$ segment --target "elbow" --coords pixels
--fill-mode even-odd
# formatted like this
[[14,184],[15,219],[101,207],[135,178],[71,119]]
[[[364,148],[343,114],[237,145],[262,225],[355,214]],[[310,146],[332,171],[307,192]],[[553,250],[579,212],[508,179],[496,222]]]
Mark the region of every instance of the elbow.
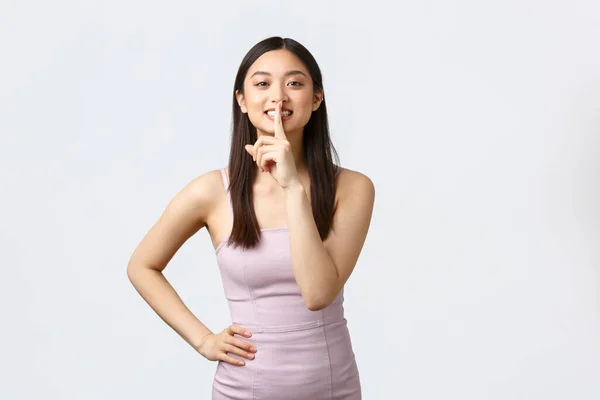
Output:
[[340,292],[341,287],[335,287],[332,291],[322,290],[321,293],[303,294],[304,302],[307,308],[311,311],[320,311],[324,309],[330,305],[337,297]]
[[311,311],[319,311],[324,309],[334,302],[341,290],[341,286],[340,288],[336,288],[332,292],[326,293],[314,294],[313,296],[309,296],[303,295],[305,306]]
[[139,264],[135,258],[135,252],[133,253],[129,259],[126,266],[126,272],[127,278],[131,281],[134,277]]
[[133,284],[135,284],[139,277],[141,272],[143,271],[143,267],[136,263],[130,262],[127,266],[126,271],[127,277],[129,281]]
[[146,281],[147,277],[152,276],[157,273],[161,274],[163,269],[158,269],[149,265],[138,262],[131,261],[127,266],[126,271],[128,280],[136,287],[140,282]]
[[331,302],[323,298],[316,298],[309,300],[305,299],[305,304],[307,308],[311,311],[320,311],[327,307]]
[[322,303],[309,303],[308,305],[307,303],[307,308],[311,311],[319,311],[324,309],[328,305],[326,305]]
[[126,269],[126,272],[128,280],[132,283],[134,283],[135,278],[136,274],[136,268],[129,264]]

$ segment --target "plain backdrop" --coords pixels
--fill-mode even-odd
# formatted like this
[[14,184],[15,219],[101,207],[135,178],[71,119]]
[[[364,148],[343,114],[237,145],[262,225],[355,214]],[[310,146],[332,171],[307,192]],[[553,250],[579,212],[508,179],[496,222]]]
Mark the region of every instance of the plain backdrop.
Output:
[[[193,177],[227,165],[233,80],[242,57],[256,42],[273,35],[295,38],[313,53],[322,69],[333,140],[340,154],[342,166],[365,173],[376,183],[376,202],[371,228],[357,266],[346,287],[346,313],[366,399],[455,400],[600,399],[600,17],[597,1],[467,1],[357,2],[335,1],[193,1],[0,1],[0,315],[0,399],[209,399],[216,364],[205,360],[155,315],[126,278],[126,265],[133,250],[170,201]],[[215,332],[231,323],[214,252],[205,229],[186,242],[164,273],[193,312]]]

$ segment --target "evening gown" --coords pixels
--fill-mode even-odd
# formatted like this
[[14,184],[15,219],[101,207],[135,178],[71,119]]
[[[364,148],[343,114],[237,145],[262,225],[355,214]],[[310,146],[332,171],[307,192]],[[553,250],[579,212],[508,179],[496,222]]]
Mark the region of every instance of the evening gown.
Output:
[[[244,360],[245,365],[238,366],[218,361],[212,387],[212,400],[361,400],[361,384],[343,307],[343,289],[329,306],[319,311],[312,311],[307,308],[302,298],[292,270],[289,239],[287,228],[262,228],[260,245],[253,249],[235,248],[226,244],[228,236],[218,246],[215,251],[225,294],[229,306],[232,323],[248,329],[252,334],[251,338],[237,337],[258,347],[253,360],[247,359],[232,353],[227,353],[231,357]],[[225,169],[220,169],[231,213],[231,198],[228,190],[229,180]]]

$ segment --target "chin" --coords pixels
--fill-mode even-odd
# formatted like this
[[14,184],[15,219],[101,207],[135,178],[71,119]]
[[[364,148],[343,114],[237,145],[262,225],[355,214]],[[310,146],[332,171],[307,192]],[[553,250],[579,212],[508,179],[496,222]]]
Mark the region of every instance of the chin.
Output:
[[[254,125],[257,130],[265,134],[272,136],[274,136],[274,129],[272,125],[268,125],[266,126],[263,124],[257,124],[259,125]],[[291,125],[285,122],[283,124],[284,130],[286,134],[287,135],[298,130],[299,129],[297,125],[295,124],[291,124]]]

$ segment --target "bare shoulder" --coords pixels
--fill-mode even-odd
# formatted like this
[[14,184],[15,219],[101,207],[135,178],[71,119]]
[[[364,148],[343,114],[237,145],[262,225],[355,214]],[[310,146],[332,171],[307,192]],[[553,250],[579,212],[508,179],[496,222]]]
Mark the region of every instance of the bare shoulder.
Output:
[[184,212],[186,217],[191,222],[192,220],[203,227],[209,214],[218,200],[219,191],[217,190],[218,186],[222,187],[220,170],[213,170],[202,174],[190,180],[170,201],[165,211],[166,215],[180,212]]
[[207,225],[207,220],[213,211],[223,191],[222,186],[221,174],[219,170],[214,170],[203,174],[191,180],[173,197],[160,217],[147,233],[133,253],[129,265],[129,271],[147,267],[159,270],[164,269],[169,261],[180,247],[196,232]]
[[366,175],[357,171],[340,167],[340,171],[337,178],[337,194],[338,198],[344,198],[351,194],[353,195],[358,194],[373,198],[375,191],[374,182]]
[[190,181],[177,195],[188,204],[197,206],[199,212],[202,212],[207,215],[211,211],[213,207],[220,199],[223,189],[223,184],[221,171],[217,169],[218,170],[212,170],[198,176]]

